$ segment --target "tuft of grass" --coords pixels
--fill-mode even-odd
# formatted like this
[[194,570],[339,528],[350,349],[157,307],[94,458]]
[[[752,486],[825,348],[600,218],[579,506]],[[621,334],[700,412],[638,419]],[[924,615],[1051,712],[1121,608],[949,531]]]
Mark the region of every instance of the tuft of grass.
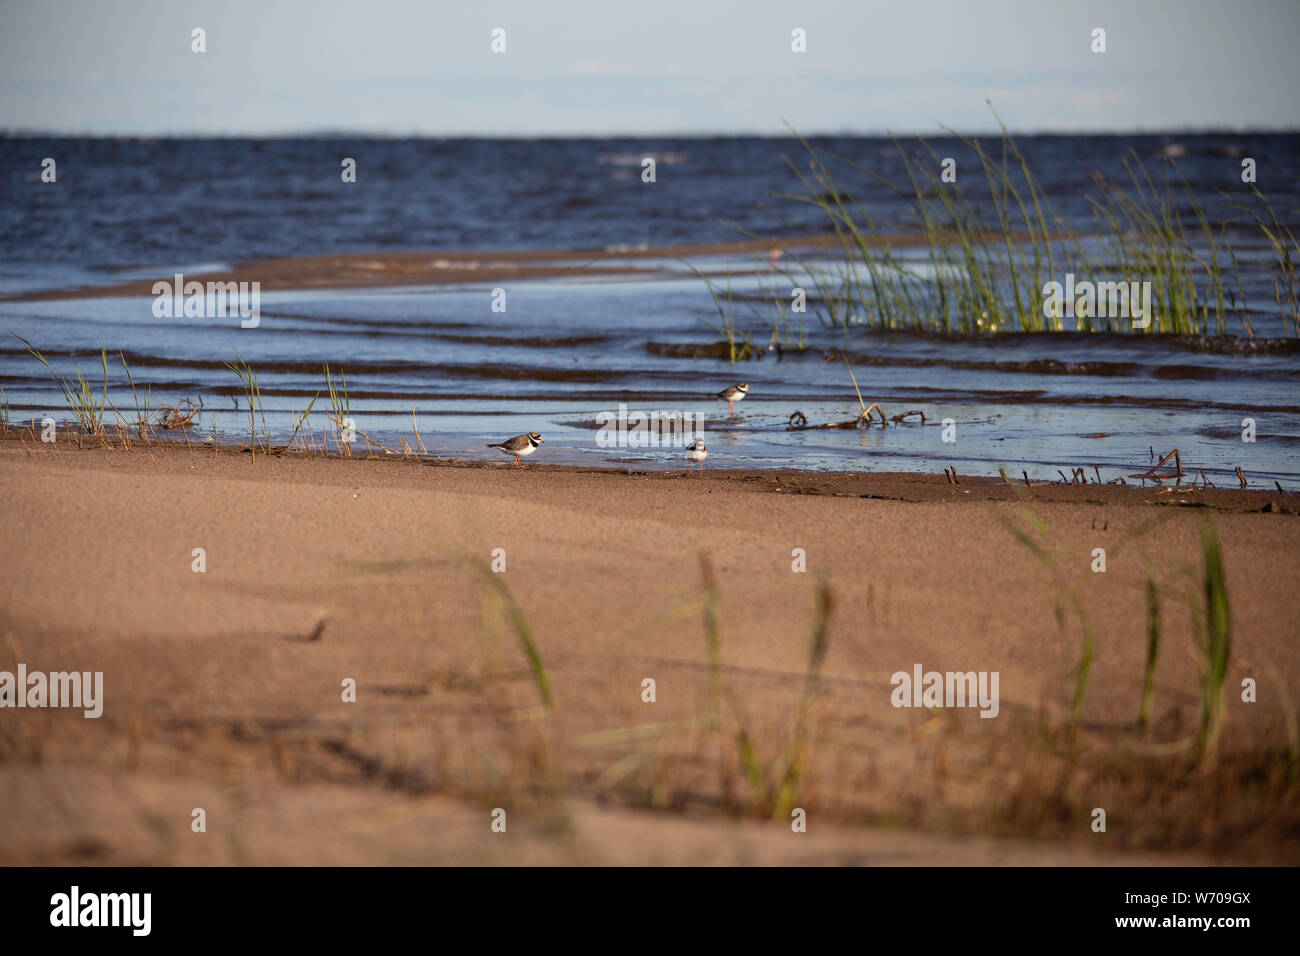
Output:
[[1079,617],[1083,633],[1083,644],[1080,657],[1075,669],[1075,688],[1071,711],[1072,720],[1077,723],[1082,716],[1086,698],[1086,694],[1092,666],[1096,651],[1095,633],[1089,618],[1080,605],[1076,604],[1076,611]]
[[415,408],[413,405],[412,412],[413,431],[417,446],[423,454],[427,456],[429,452],[422,439]]
[[351,416],[350,400],[347,389],[346,378],[342,371],[339,372],[339,384],[335,383],[329,363],[323,363],[323,369],[325,374],[331,410],[330,417],[335,426],[336,445],[345,457],[351,457],[351,443],[343,440],[346,422]]
[[[260,389],[255,371],[250,367],[236,350],[236,362],[224,364],[239,377],[243,391],[243,397],[247,403],[250,428],[250,447],[255,451],[259,446],[267,454],[270,449],[270,438],[263,411]],[[256,423],[260,415],[262,426],[262,434],[258,435]]]
[[465,558],[466,562],[475,570],[483,587],[495,594],[502,604],[528,662],[533,680],[543,707],[549,711],[556,707],[550,679],[536,641],[523,609],[505,583],[501,574],[495,573],[484,560]]
[[[1067,578],[1067,569],[1051,540],[1047,525],[1028,505],[1027,492],[1014,485],[1008,485],[1022,504],[1023,524],[992,505],[986,505],[993,518],[1038,561],[1051,573],[1056,594],[1054,608],[1059,631],[1064,636],[1070,610],[1078,620],[1083,639],[1078,659],[1069,672],[1074,675],[1074,687],[1070,702],[1071,724],[1076,726],[1083,713],[1091,671],[1096,655],[1096,634],[1080,593],[1081,583],[1091,577],[1091,571],[1084,568],[1073,578]],[[1169,517],[1165,515],[1141,523],[1126,533],[1118,543],[1108,548],[1108,558],[1113,561],[1132,542]]]
[[1201,535],[1202,570],[1203,625],[1195,630],[1201,677],[1201,697],[1198,746],[1202,759],[1212,761],[1224,718],[1224,686],[1231,652],[1231,615],[1221,549],[1216,526],[1207,522]]
[[[722,676],[720,593],[711,560],[702,552],[700,562],[704,588],[703,603],[705,632],[708,651],[710,711],[705,723],[719,732],[725,731],[720,704],[725,699],[735,720],[734,737],[736,762],[749,790],[749,808],[758,815],[770,815],[775,819],[785,819],[797,802],[812,752],[812,717],[818,700],[820,674],[830,642],[830,618],[833,602],[828,580],[820,579],[817,587],[813,628],[809,640],[809,659],[802,696],[783,759],[766,763],[760,754],[744,702],[734,691],[724,686]],[[722,754],[721,789],[724,796],[731,793],[732,773],[725,748]]]
[[[1284,680],[1278,679],[1276,681],[1288,736],[1288,758],[1287,781],[1289,785],[1294,785],[1300,778],[1300,727],[1291,693]],[[1273,674],[1277,673],[1274,667]]]
[[70,378],[59,375],[42,354],[29,341],[15,333],[15,337],[19,339],[27,349],[51,374],[59,386],[68,407],[85,433],[102,439],[104,432],[104,413],[108,403],[108,386],[107,353],[102,344],[100,350],[104,381],[102,396],[97,400],[94,387],[77,365],[74,370],[75,377]]
[[1144,673],[1143,690],[1138,722],[1139,727],[1145,728],[1149,723],[1153,701],[1155,673],[1160,641],[1160,598],[1158,585],[1153,574],[1148,572],[1146,587],[1147,633],[1148,638]]
[[733,364],[753,357],[758,353],[753,349],[752,332],[740,330],[736,323],[734,301],[732,293],[730,274],[727,278],[727,287],[725,295],[719,292],[705,274],[695,266],[679,259],[705,283],[712,298],[719,317],[717,325],[705,319],[698,319],[720,336],[727,344],[729,361]]
[[[1048,569],[1052,576],[1056,593],[1054,612],[1060,634],[1064,638],[1070,608],[1074,611],[1083,634],[1083,642],[1078,660],[1071,670],[1074,675],[1074,688],[1070,701],[1071,724],[1075,724],[1083,714],[1089,678],[1096,653],[1095,634],[1082,600],[1078,597],[1076,585],[1067,582],[1058,556],[1050,541],[1046,524],[1028,507],[1024,508],[1025,527],[996,508],[989,506],[990,513],[1032,556]],[[1024,494],[1010,485],[1018,496]]]
[[708,662],[710,701],[716,723],[720,725],[720,707],[722,692],[721,665],[720,594],[712,562],[706,554],[701,553],[699,558],[704,589],[704,615],[708,656]]
[[1257,186],[1252,186],[1252,193],[1257,205],[1238,204],[1250,217],[1268,240],[1276,258],[1272,262],[1275,306],[1289,323],[1291,335],[1300,335],[1300,275],[1297,271],[1297,263],[1300,259],[1300,242],[1290,228],[1280,221],[1272,205]]
[[786,819],[796,803],[801,782],[806,772],[811,750],[811,716],[818,698],[820,673],[829,647],[830,635],[830,619],[833,603],[829,582],[824,577],[817,587],[814,623],[809,642],[809,659],[804,688],[785,764],[785,770],[774,801],[773,819]]
[[147,441],[151,415],[150,411],[151,385],[146,385],[143,401],[142,400],[126,361],[124,354],[119,349],[119,358],[131,389],[136,411],[135,421],[131,423],[137,430],[142,441]]
[[286,453],[293,445],[300,431],[311,412],[316,400],[320,397],[320,393],[318,392],[308,404],[305,410],[296,417],[294,430],[281,454]]

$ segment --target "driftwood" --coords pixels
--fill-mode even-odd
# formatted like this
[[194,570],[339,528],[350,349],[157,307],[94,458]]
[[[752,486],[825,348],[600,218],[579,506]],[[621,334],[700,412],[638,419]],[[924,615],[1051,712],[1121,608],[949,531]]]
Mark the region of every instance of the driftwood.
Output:
[[[787,431],[803,430],[850,429],[867,428],[878,422],[881,427],[888,427],[889,423],[900,424],[908,424],[907,419],[912,416],[920,416],[920,424],[924,424],[926,420],[925,413],[919,409],[897,414],[888,419],[878,404],[874,403],[864,409],[857,419],[846,421],[817,424],[808,424],[808,418],[800,411],[796,411],[788,417]],[[870,416],[873,409],[879,417],[875,420]]]
[[[1086,485],[1090,483],[1086,473],[1086,467],[1072,467],[1069,477],[1058,468],[1062,483],[1071,484],[1081,484]],[[1094,463],[1093,467],[1094,473],[1094,484],[1105,484],[1124,485],[1128,484],[1123,477],[1118,477],[1105,481],[1101,478],[1099,466]],[[1029,483],[1027,472],[1023,472],[1026,484]]]
[[[1130,474],[1130,478],[1149,479],[1158,482],[1167,479],[1176,479],[1181,481],[1183,474],[1179,450],[1175,449],[1164,456],[1145,473]],[[1162,472],[1160,470],[1172,458],[1174,462],[1174,470]]]
[[199,413],[199,409],[190,399],[183,399],[176,405],[161,405],[158,410],[159,414],[157,426],[166,429],[183,428],[194,423]]

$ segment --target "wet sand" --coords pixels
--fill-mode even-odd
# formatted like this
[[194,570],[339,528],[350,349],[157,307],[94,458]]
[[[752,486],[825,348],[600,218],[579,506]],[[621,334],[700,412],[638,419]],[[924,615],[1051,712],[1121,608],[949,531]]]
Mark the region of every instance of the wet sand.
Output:
[[[627,261],[754,251],[764,253],[780,244],[758,240],[685,246],[633,248],[622,250],[572,250],[381,252],[263,259],[241,263],[229,270],[188,275],[185,281],[259,281],[264,291],[318,289],[368,288],[472,283],[545,278],[585,278],[640,275],[651,277],[664,271]],[[155,279],[126,282],[100,287],[41,291],[9,297],[12,302],[142,295],[151,295],[154,281],[172,281],[173,275],[159,275]],[[831,244],[831,236],[789,240],[785,245],[814,247]]]
[[[262,291],[399,287],[483,283],[523,279],[681,276],[681,259],[750,253],[766,257],[773,250],[835,248],[839,245],[833,234],[768,240],[739,240],[731,242],[668,246],[642,246],[594,250],[559,250],[374,252],[261,259],[239,263],[227,270],[184,275],[186,282],[260,282]],[[173,282],[174,273],[160,274],[153,278],[92,287],[46,290],[4,297],[3,301],[38,301],[152,295],[155,281]],[[889,246],[922,245],[920,237],[900,235],[885,239]],[[663,269],[645,265],[646,260],[663,259]]]
[[[0,554],[0,669],[104,671],[105,713],[96,721],[66,710],[0,710],[0,863],[61,863],[1294,863],[1300,860],[1300,814],[1288,783],[1288,717],[1300,676],[1294,560],[1300,540],[1297,495],[1002,483],[918,475],[668,474],[265,455],[200,445],[109,448],[36,444],[12,431],[0,444],[6,546]],[[1193,756],[1200,693],[1189,602],[1199,596],[1201,524],[1212,517],[1222,538],[1233,624],[1224,730],[1212,765]],[[999,672],[1000,713],[892,707],[890,676],[920,663],[925,669]],[[806,834],[771,816],[804,696],[820,580],[830,584],[829,644],[819,684],[805,705],[810,748],[795,800],[808,813]],[[1053,609],[1064,592],[1077,596],[1095,630],[1097,644],[1081,718],[1072,726],[1068,715],[1082,632],[1070,614],[1061,633]],[[1161,584],[1163,634],[1150,727],[1136,729],[1147,641],[1146,566]],[[707,555],[718,581],[722,698],[713,695],[700,555]],[[1049,530],[1058,572],[1033,556],[1004,526],[1031,509]],[[555,702],[548,710],[508,614],[513,600],[526,619]],[[502,548],[505,573],[474,571]],[[1244,677],[1258,681],[1257,703],[1239,700]],[[206,809],[207,833],[191,832],[192,809]],[[507,811],[507,833],[491,831],[493,809]],[[1106,573],[1090,571],[1096,547],[1107,549]],[[1109,814],[1105,834],[1090,828],[1097,807]],[[805,550],[807,573],[792,571],[793,549]],[[204,548],[206,571],[193,571],[193,549]],[[341,700],[345,680],[356,681],[356,702]],[[656,701],[643,701],[644,679],[655,680]]]

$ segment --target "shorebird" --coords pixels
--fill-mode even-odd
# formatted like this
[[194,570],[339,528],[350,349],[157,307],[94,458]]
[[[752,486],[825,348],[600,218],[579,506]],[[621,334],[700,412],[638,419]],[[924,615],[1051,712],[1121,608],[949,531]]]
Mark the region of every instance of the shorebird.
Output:
[[691,470],[691,462],[698,462],[702,474],[703,462],[708,454],[707,448],[703,439],[698,438],[686,447],[686,457],[688,461],[688,470]]
[[743,400],[750,387],[747,383],[742,383],[737,385],[728,387],[717,394],[717,397],[727,401],[729,404],[729,417],[734,417],[734,403]]
[[525,434],[513,437],[499,444],[488,444],[487,447],[497,449],[506,454],[514,456],[516,468],[520,466],[520,458],[532,454],[543,441],[539,433],[535,432]]

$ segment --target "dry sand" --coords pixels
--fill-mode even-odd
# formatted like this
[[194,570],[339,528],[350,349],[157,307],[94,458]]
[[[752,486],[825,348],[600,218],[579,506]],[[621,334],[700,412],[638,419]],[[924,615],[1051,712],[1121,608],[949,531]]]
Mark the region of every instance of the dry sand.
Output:
[[[1244,863],[1300,861],[1300,832],[1287,725],[1300,675],[1295,578],[1300,506],[1295,495],[1039,486],[1027,490],[930,476],[672,475],[257,455],[210,447],[90,448],[13,438],[0,441],[0,478],[6,546],[0,553],[0,669],[104,671],[105,713],[0,710],[0,863],[24,863]],[[1199,695],[1188,594],[1199,600],[1201,525],[1218,520],[1234,620],[1225,727],[1213,765],[1194,759]],[[769,817],[803,695],[819,576],[827,575],[834,603],[820,691],[809,702],[811,754],[795,800],[808,813],[806,834]],[[999,672],[1000,715],[892,708],[890,675],[919,663],[926,669]],[[1053,611],[1063,587],[1078,596],[1097,633],[1083,719],[1070,729],[1067,705],[1083,635],[1071,614],[1062,635]],[[1136,730],[1146,645],[1145,562],[1162,583],[1163,631],[1151,728]],[[699,554],[709,554],[720,585],[723,730],[714,729]],[[545,711],[496,583],[516,599],[535,637],[557,706]],[[1062,584],[997,519],[1029,508],[1050,528]],[[505,574],[475,574],[460,556],[484,562],[504,548]],[[754,745],[760,783],[746,780],[744,742]],[[1258,702],[1240,701],[1242,678],[1258,680]],[[1089,571],[1096,547],[1108,549],[1106,574]],[[806,549],[808,574],[791,571],[794,548]],[[491,810],[506,809],[507,832],[491,832]],[[192,809],[206,810],[207,833],[191,832]],[[1107,810],[1106,833],[1091,830],[1093,807]],[[642,702],[642,679],[655,679],[657,701]],[[344,679],[356,680],[356,703],[340,699]],[[206,550],[206,572],[193,572],[193,548]]]

